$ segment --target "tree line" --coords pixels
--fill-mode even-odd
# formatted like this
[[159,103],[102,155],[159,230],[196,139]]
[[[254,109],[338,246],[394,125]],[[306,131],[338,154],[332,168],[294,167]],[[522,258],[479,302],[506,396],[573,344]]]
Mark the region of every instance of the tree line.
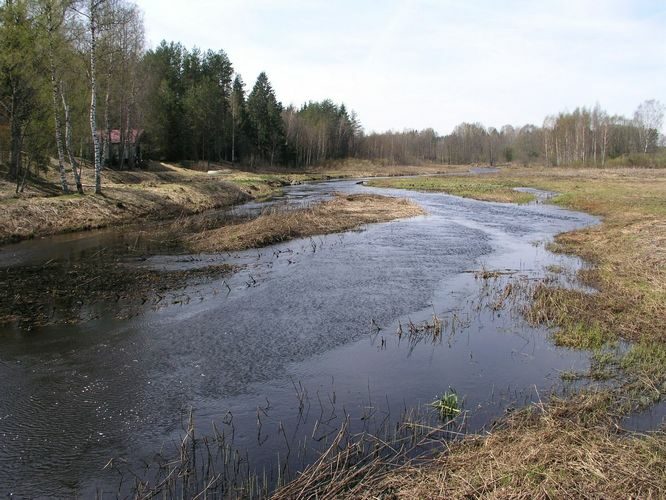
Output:
[[145,122],[151,155],[157,158],[173,161],[185,159],[210,162],[242,162],[250,165],[275,164],[302,166],[310,166],[330,159],[347,157],[355,152],[362,130],[356,115],[347,111],[344,104],[338,105],[329,100],[307,103],[298,108],[292,105],[286,108],[278,100],[266,73],[262,72],[248,94],[242,76],[235,72],[232,64],[225,51],[202,51],[196,48],[189,50],[178,43],[163,41],[156,49],[147,51],[144,60],[147,80]]
[[[72,182],[83,193],[82,165],[89,165],[94,173],[94,190],[101,192],[103,167],[132,168],[142,159],[245,164],[251,166],[279,165],[304,168],[334,159],[359,158],[397,164],[427,162],[456,164],[516,162],[555,165],[589,164],[602,166],[612,159],[634,154],[650,155],[660,147],[664,108],[657,100],[643,102],[631,118],[608,114],[598,105],[546,117],[542,125],[487,127],[479,123],[462,123],[444,136],[431,129],[365,134],[356,114],[330,100],[283,107],[265,72],[260,74],[249,90],[224,51],[188,49],[179,43],[164,41],[155,48],[146,51],[141,10],[130,0],[3,0],[0,5],[0,161],[19,190],[31,172],[52,164],[59,171],[62,190],[69,193]],[[137,147],[141,135],[142,156]]]
[[586,165],[605,166],[609,160],[635,155],[642,155],[644,160],[649,161],[649,154],[665,146],[663,136],[659,132],[663,124],[664,106],[656,100],[647,100],[638,107],[632,118],[609,114],[598,105],[591,108],[577,108],[572,112],[564,112],[546,117],[541,127],[533,125],[518,127],[507,125],[500,128],[486,127],[479,123],[461,123],[449,135],[438,135],[433,129],[413,130],[369,134],[360,141],[357,156],[368,159],[381,159],[394,164],[421,162],[430,162],[446,164],[461,164],[484,163],[491,165],[509,162],[518,162],[522,164],[540,163],[553,166]]

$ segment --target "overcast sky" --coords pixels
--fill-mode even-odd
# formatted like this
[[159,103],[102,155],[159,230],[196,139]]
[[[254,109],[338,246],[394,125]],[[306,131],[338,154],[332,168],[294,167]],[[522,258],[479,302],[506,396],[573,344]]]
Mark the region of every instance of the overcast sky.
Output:
[[440,0],[190,0],[137,0],[144,13],[149,48],[157,45],[163,39],[183,42],[184,46],[225,50],[250,89],[260,71],[266,71],[280,99],[285,105],[329,98],[357,111],[366,131],[432,127],[445,134],[461,121],[479,121],[486,125],[541,123],[546,115],[598,102],[609,112],[630,116],[641,101],[654,98],[666,104],[666,0],[516,0],[502,1]]

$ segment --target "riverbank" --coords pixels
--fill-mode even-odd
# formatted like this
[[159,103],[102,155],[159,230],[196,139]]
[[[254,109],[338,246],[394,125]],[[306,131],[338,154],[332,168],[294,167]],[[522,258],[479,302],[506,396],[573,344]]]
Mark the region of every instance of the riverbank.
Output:
[[[469,436],[455,443],[442,442],[441,451],[432,456],[396,465],[380,458],[364,460],[354,456],[354,445],[332,453],[309,468],[296,480],[280,489],[271,497],[275,500],[302,498],[374,499],[379,498],[405,499],[420,498],[446,499],[479,498],[662,498],[666,487],[666,434],[659,432],[648,434],[627,434],[613,426],[611,420],[587,422],[589,397],[555,400],[509,415],[488,434]],[[573,403],[584,404],[579,410]],[[378,446],[374,451],[378,456],[381,451]]]
[[[649,407],[666,396],[666,172],[651,170],[504,169],[501,173],[477,178],[440,178],[379,181],[376,185],[461,194],[460,184],[465,184],[465,196],[492,201],[494,188],[498,190],[497,201],[506,201],[506,191],[520,185],[559,192],[553,203],[603,216],[602,225],[559,235],[551,250],[581,255],[593,266],[578,273],[582,283],[595,287],[596,293],[538,285],[531,292],[531,305],[524,311],[530,321],[555,328],[554,342],[575,349],[592,349],[591,372],[565,375],[604,383],[580,391],[574,396],[528,407],[500,421],[489,434],[467,437],[456,443],[441,442],[442,452],[417,464],[408,462],[398,465],[378,461],[359,468],[337,468],[321,462],[308,469],[298,480],[278,492],[275,498],[285,498],[298,491],[299,497],[374,498],[388,495],[392,498],[460,498],[479,497],[502,498],[569,498],[573,497],[660,498],[666,490],[666,433],[658,431],[642,435],[623,430],[623,416]],[[618,338],[632,343],[623,349]]]
[[[275,168],[256,171],[229,168],[223,165],[209,164],[210,172],[193,170],[172,164],[153,162],[144,170],[124,171],[104,170],[103,195],[93,195],[91,186],[86,185],[86,194],[82,196],[77,194],[60,195],[56,169],[49,169],[38,183],[30,183],[19,197],[14,194],[15,185],[0,181],[0,245],[43,236],[131,224],[146,220],[166,220],[230,206],[254,199],[261,200],[279,194],[284,186],[311,181],[340,178],[448,173],[465,171],[469,167],[432,165],[393,167],[362,161],[341,161],[315,168],[307,172]],[[92,182],[92,171],[85,167],[82,180]]]
[[141,222],[146,219],[159,220],[198,213],[209,209],[226,207],[252,199],[251,190],[225,180],[210,179],[206,174],[164,164],[158,164],[145,171],[119,172],[106,172],[102,195],[95,195],[89,187],[85,195],[60,195],[53,185],[46,183],[28,188],[22,196],[16,197],[9,194],[11,187],[4,189],[0,201],[0,243],[14,242],[37,237]]
[[[616,169],[610,170],[588,169],[504,169],[499,173],[472,178],[445,177],[372,181],[370,185],[445,192],[490,201],[507,201],[507,192],[518,186],[534,187],[560,193],[551,201],[564,207],[601,216],[604,222],[598,226],[559,235],[551,247],[554,251],[578,255],[593,265],[579,275],[583,283],[597,289],[600,293],[586,294],[580,291],[540,291],[532,319],[561,328],[560,343],[574,347],[594,347],[619,337],[634,341],[666,341],[666,228],[666,171],[649,169]],[[599,333],[600,337],[593,343],[580,334],[581,328],[586,331]],[[524,193],[517,193],[511,201],[523,201]]]

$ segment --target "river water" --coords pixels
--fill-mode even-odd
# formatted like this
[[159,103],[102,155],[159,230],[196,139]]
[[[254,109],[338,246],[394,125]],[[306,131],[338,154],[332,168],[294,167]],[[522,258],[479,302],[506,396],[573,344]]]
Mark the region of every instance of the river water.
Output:
[[[224,430],[255,472],[270,471],[279,459],[289,461],[291,474],[309,462],[347,415],[353,429],[362,430],[372,422],[398,419],[405,410],[426,405],[450,388],[457,392],[466,411],[465,430],[477,431],[508,410],[565,389],[559,375],[563,370],[584,370],[589,364],[586,354],[554,347],[544,329],[530,327],[512,312],[483,307],[484,285],[470,270],[499,269],[530,279],[543,277],[551,264],[574,270],[582,264],[575,258],[551,254],[543,247],[555,234],[596,223],[595,218],[541,203],[522,205],[487,203],[445,195],[374,189],[347,180],[290,187],[275,203],[304,205],[338,192],[376,192],[410,198],[424,207],[428,215],[364,227],[357,231],[293,241],[259,250],[220,255],[154,255],[142,264],[163,268],[182,268],[224,262],[243,266],[234,276],[191,288],[194,300],[147,311],[129,320],[114,319],[112,304],[100,319],[79,324],[49,326],[28,332],[10,326],[0,330],[0,375],[3,385],[0,407],[0,494],[24,497],[114,494],[119,486],[116,472],[102,469],[112,457],[132,464],[151,461],[159,451],[168,454],[182,438],[184,417],[192,409],[198,436]],[[74,259],[101,246],[126,245],[121,231],[107,231],[27,242],[2,249],[0,265],[18,265],[53,259]],[[445,334],[439,341],[411,342],[395,333],[401,327],[431,320],[434,314],[446,323]],[[262,209],[265,203],[234,209],[243,213]]]

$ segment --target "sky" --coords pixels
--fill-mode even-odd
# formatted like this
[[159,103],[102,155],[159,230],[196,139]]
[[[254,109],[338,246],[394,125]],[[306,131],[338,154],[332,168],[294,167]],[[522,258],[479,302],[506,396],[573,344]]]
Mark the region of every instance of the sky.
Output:
[[360,0],[136,0],[144,15],[148,48],[157,46],[161,40],[178,41],[189,47],[225,51],[250,90],[259,72],[265,71],[284,106],[329,98],[356,111],[367,132],[374,131],[432,128],[446,134],[459,122],[480,122],[487,126],[542,124],[544,116],[598,103],[610,113],[630,116],[642,101],[655,98],[666,105],[666,0],[386,0],[382,1]]

